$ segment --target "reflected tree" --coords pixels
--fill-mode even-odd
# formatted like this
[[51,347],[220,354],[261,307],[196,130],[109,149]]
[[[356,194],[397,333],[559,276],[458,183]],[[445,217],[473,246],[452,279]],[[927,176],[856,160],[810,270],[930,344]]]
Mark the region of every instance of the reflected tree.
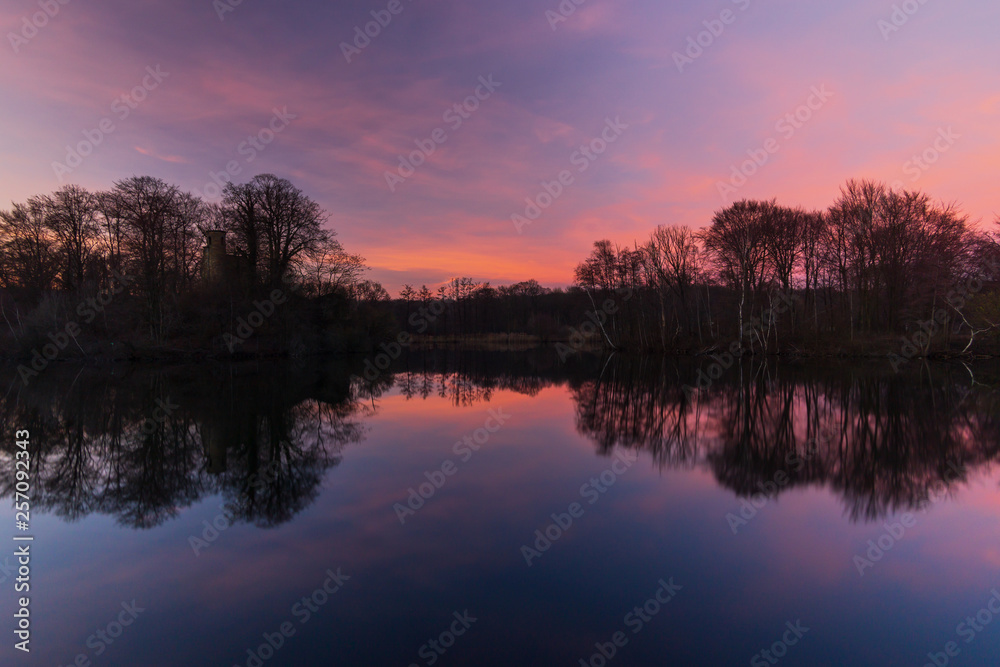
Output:
[[[0,422],[31,430],[34,507],[72,522],[95,512],[115,517],[120,524],[134,528],[151,528],[175,518],[181,510],[211,495],[221,495],[235,518],[265,528],[286,522],[315,500],[326,472],[339,464],[342,447],[363,439],[358,401],[343,368],[315,369],[303,376],[277,366],[259,370],[255,364],[253,369],[228,369],[212,374],[135,370],[120,378],[98,370],[51,368],[25,389],[15,376],[4,378],[11,390],[0,404]],[[13,474],[0,478],[0,497],[14,496]],[[265,484],[253,484],[263,470],[269,471]]]

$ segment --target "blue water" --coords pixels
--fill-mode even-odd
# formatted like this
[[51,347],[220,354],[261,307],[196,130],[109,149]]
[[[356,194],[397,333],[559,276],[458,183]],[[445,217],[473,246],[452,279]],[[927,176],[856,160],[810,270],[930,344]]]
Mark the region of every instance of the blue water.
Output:
[[[1000,482],[993,370],[942,366],[907,377],[868,368],[762,366],[737,368],[701,393],[682,391],[698,364],[595,358],[564,366],[540,352],[528,362],[483,353],[411,359],[372,387],[349,377],[357,364],[335,361],[292,367],[103,371],[53,370],[48,384],[14,388],[3,401],[3,534],[13,555],[13,428],[32,431],[31,653],[15,651],[13,576],[0,585],[0,612],[7,619],[2,664],[79,665],[853,665],[1000,665],[1000,593]],[[159,397],[177,408],[142,431]]]

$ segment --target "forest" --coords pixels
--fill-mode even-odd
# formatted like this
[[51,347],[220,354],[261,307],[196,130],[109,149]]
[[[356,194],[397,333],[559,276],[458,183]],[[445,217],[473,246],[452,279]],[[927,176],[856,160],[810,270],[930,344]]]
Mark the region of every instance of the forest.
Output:
[[[35,196],[0,213],[0,347],[9,356],[33,358],[35,371],[59,355],[120,359],[199,351],[215,354],[284,354],[355,348],[375,332],[384,315],[365,309],[367,304],[389,299],[382,286],[364,279],[364,258],[346,251],[326,225],[328,215],[311,199],[285,179],[264,173],[243,184],[227,183],[220,203],[209,204],[159,179],[145,176],[118,181],[109,191],[93,192],[71,184],[49,195]],[[206,275],[203,259],[207,231],[225,230],[228,239],[217,274]]]
[[[934,203],[928,194],[893,189],[871,180],[850,180],[825,212],[781,206],[777,201],[742,200],[716,212],[707,228],[661,225],[628,247],[600,239],[574,272],[575,285],[566,291],[545,289],[533,280],[497,288],[462,277],[438,289],[437,298],[450,298],[454,305],[434,324],[434,333],[454,335],[528,333],[542,340],[572,342],[573,346],[645,351],[700,352],[721,347],[747,353],[895,354],[904,359],[946,351],[954,353],[993,350],[1000,328],[1000,235],[977,228],[955,204]],[[435,295],[406,285],[396,304],[396,321],[411,321],[414,306],[430,302]]]
[[[872,180],[850,180],[827,210],[810,211],[761,200],[741,200],[717,211],[702,229],[664,224],[627,246],[600,239],[576,267],[570,288],[548,288],[531,279],[505,286],[461,276],[432,288],[406,284],[394,299],[380,283],[366,279],[365,259],[346,250],[328,227],[329,214],[288,180],[264,173],[243,184],[227,183],[220,203],[207,203],[157,178],[142,176],[117,181],[109,191],[93,192],[72,184],[0,212],[0,356],[31,360],[36,373],[56,358],[139,359],[191,353],[224,356],[300,355],[373,350],[399,336],[423,346],[476,345],[508,347],[555,343],[562,352],[601,348],[640,352],[697,353],[728,350],[742,354],[889,354],[899,360],[936,354],[993,353],[1000,338],[1000,235],[972,223],[957,204],[936,203],[926,193],[894,189]],[[205,270],[206,232],[226,231],[225,267]]]

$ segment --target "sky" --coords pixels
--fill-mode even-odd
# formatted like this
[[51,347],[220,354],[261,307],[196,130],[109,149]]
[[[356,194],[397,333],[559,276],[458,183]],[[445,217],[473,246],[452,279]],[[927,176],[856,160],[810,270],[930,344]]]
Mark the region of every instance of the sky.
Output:
[[244,182],[260,172],[285,177],[322,205],[345,248],[365,256],[372,277],[394,293],[405,283],[432,287],[459,275],[500,285],[533,278],[550,287],[572,284],[573,270],[599,238],[626,245],[644,241],[658,224],[708,226],[714,212],[740,198],[775,198],[786,205],[826,209],[848,178],[873,178],[960,204],[972,221],[988,228],[1000,212],[997,178],[1000,167],[1000,6],[992,0],[865,1],[719,0],[708,2],[645,0],[356,0],[283,2],[260,0],[0,0],[0,209],[71,183],[102,190],[131,175],[153,175],[217,202],[217,182]]

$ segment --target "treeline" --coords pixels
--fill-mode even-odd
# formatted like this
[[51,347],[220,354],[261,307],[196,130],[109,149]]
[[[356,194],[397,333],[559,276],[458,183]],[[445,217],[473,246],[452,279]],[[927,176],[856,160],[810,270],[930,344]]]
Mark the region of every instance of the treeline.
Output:
[[398,298],[388,304],[398,326],[416,335],[457,337],[487,334],[529,334],[542,341],[558,340],[564,337],[567,327],[577,324],[590,303],[583,290],[574,288],[567,291],[545,288],[533,279],[509,285],[493,285],[489,282],[481,282],[465,277],[455,278],[431,291],[425,284],[418,289],[408,284],[404,285]]
[[[35,196],[0,214],[0,345],[21,354],[46,342],[51,331],[80,332],[85,340],[117,340],[139,345],[218,346],[221,336],[233,334],[239,317],[276,288],[283,289],[283,323],[293,319],[317,332],[320,325],[356,321],[363,335],[372,330],[364,315],[365,303],[389,298],[380,284],[363,280],[364,258],[346,251],[326,227],[327,214],[312,200],[287,180],[265,173],[244,184],[228,183],[219,204],[208,203],[159,179],[142,175],[118,181],[108,191],[94,192],[72,184],[48,195]],[[202,250],[207,230],[228,231],[227,249],[239,271],[208,282],[202,274]],[[265,334],[276,325],[270,321],[254,332]],[[74,335],[75,348],[86,348]]]
[[[935,203],[923,192],[895,190],[875,181],[848,181],[827,211],[807,211],[770,201],[742,200],[716,212],[705,229],[663,225],[627,247],[602,239],[575,269],[575,285],[565,290],[544,288],[535,279],[501,286],[460,277],[436,287],[405,285],[395,300],[376,282],[364,279],[364,258],[346,251],[326,227],[327,213],[288,181],[265,173],[244,184],[226,184],[220,204],[209,204],[156,178],[133,176],[100,193],[71,185],[0,212],[0,350],[23,356],[52,342],[87,355],[127,355],[137,346],[252,354],[371,350],[401,331],[437,342],[564,342],[576,349],[599,347],[638,351],[695,352],[722,349],[753,352],[889,352],[908,358],[942,350],[995,352],[1000,338],[1000,237],[977,229],[955,205]],[[205,231],[225,230],[234,274],[208,281],[201,273]]]
[[623,287],[637,291],[638,301],[621,324],[621,340],[641,346],[667,346],[679,339],[739,341],[744,348],[778,351],[783,341],[870,345],[881,336],[913,335],[912,343],[926,352],[934,338],[996,334],[1000,316],[997,286],[1000,281],[1000,247],[996,235],[977,231],[955,205],[934,204],[925,193],[894,190],[879,182],[851,180],[843,186],[836,201],[824,212],[781,206],[775,201],[742,200],[716,213],[709,227],[695,231],[674,227],[658,227],[645,244],[623,249],[599,241],[590,257],[577,268],[576,277],[580,285],[604,293]]
[[1000,334],[1000,247],[997,234],[977,230],[955,205],[936,204],[925,193],[894,190],[879,182],[851,180],[842,187],[838,198],[826,211],[808,211],[768,201],[741,200],[715,213],[709,226],[696,230],[679,226],[658,226],[646,240],[625,248],[603,239],[575,270],[576,285],[565,291],[544,289],[533,281],[500,288],[462,278],[440,288],[437,295],[407,286],[394,306],[397,319],[414,324],[406,315],[437,297],[455,300],[427,329],[434,334],[476,334],[526,332],[544,339],[635,350],[695,350],[733,346],[748,351],[896,351],[914,357],[946,344],[962,349]]

